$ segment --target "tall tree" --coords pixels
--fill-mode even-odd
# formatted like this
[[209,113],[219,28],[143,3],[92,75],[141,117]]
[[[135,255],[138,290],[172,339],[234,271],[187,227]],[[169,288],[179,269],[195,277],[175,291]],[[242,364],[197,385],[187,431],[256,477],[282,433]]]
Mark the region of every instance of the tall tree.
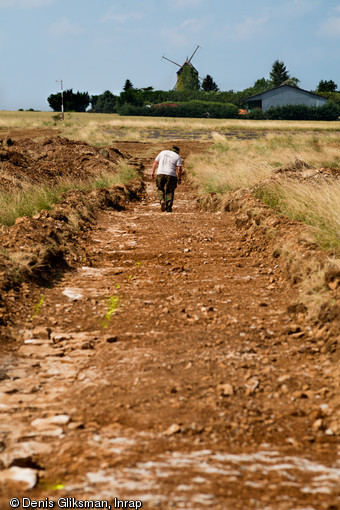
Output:
[[219,91],[219,88],[216,83],[211,76],[207,74],[207,76],[203,79],[202,84],[202,89],[206,92],[214,91],[217,92]]
[[337,88],[337,84],[332,80],[321,80],[318,85],[317,90],[319,92],[335,92]]
[[124,93],[125,92],[128,90],[134,89],[132,82],[131,82],[128,78],[125,82],[123,89]]
[[270,74],[270,78],[274,87],[279,86],[284,82],[290,78],[290,76],[283,61],[276,60],[272,65],[272,69]]

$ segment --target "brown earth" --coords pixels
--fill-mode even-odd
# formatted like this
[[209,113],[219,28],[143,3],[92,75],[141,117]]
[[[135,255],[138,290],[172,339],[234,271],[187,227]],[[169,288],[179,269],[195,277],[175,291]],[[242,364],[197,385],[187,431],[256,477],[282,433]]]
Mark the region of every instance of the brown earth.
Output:
[[[177,190],[173,214],[161,213],[150,176],[152,159],[163,146],[159,143],[112,143],[126,157],[144,164],[145,194],[137,184],[129,196],[122,188],[109,191],[110,199],[84,220],[83,229],[62,239],[67,246],[74,244],[74,253],[65,257],[68,269],[58,266],[57,277],[44,285],[31,279],[17,288],[2,292],[10,301],[7,326],[12,340],[3,355],[0,373],[0,481],[2,485],[1,508],[9,508],[10,497],[27,497],[45,502],[69,497],[79,500],[108,500],[115,509],[115,497],[124,500],[143,502],[143,508],[222,509],[340,509],[339,437],[340,433],[340,376],[334,338],[326,341],[316,324],[309,324],[302,313],[288,314],[287,307],[298,301],[299,289],[288,277],[284,264],[274,252],[269,239],[261,229],[249,231],[246,217],[232,207],[224,213],[199,210],[194,192],[185,181]],[[203,151],[208,144],[178,141],[185,161],[190,151]],[[20,223],[5,232],[11,250],[23,230]],[[63,220],[54,218],[52,212],[23,223],[34,221],[37,233],[50,217],[64,228]],[[298,233],[300,226],[282,219],[283,225]]]
[[9,191],[22,188],[24,184],[39,184],[44,181],[47,185],[55,184],[60,178],[83,179],[99,173],[114,171],[117,161],[124,156],[115,148],[102,149],[90,146],[86,142],[71,141],[66,138],[54,137],[35,141],[30,138],[19,138],[13,139],[9,137],[2,140],[2,147],[0,151],[0,162],[1,166],[0,185],[2,190]]

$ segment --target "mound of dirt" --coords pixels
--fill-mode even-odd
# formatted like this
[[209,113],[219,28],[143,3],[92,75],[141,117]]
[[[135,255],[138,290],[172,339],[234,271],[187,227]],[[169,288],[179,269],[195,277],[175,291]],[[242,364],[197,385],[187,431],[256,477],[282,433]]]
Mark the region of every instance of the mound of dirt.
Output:
[[15,140],[8,138],[0,141],[0,187],[2,191],[13,191],[22,187],[24,183],[30,184],[43,182],[49,184],[54,184],[63,177],[68,177],[72,179],[84,179],[96,174],[104,172],[115,172],[118,160],[126,156],[114,148],[98,148],[81,141],[73,141],[59,137],[35,141],[30,138],[23,138]]
[[281,168],[274,170],[274,176],[286,177],[303,181],[319,181],[333,179],[340,179],[340,168],[335,168],[329,167],[313,168],[305,162],[297,159],[294,163],[286,167]]

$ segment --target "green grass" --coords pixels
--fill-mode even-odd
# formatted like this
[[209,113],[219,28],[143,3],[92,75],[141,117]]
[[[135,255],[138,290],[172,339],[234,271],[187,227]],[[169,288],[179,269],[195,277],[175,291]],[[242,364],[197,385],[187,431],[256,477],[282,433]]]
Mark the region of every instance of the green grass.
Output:
[[115,313],[119,305],[119,296],[115,295],[109,298],[107,308],[106,314],[105,314],[103,322],[103,328],[107,328],[110,321],[112,317]]
[[44,295],[41,295],[40,298],[39,302],[36,304],[32,315],[31,320],[36,316],[38,315],[44,303]]
[[9,226],[14,224],[17,218],[24,216],[30,217],[42,210],[50,210],[60,199],[62,194],[68,191],[77,189],[85,191],[104,188],[119,184],[125,185],[132,179],[138,176],[137,171],[122,160],[118,165],[117,173],[102,173],[85,180],[74,180],[67,178],[60,179],[59,183],[47,187],[40,185],[26,185],[23,189],[13,192],[0,192],[0,224]]

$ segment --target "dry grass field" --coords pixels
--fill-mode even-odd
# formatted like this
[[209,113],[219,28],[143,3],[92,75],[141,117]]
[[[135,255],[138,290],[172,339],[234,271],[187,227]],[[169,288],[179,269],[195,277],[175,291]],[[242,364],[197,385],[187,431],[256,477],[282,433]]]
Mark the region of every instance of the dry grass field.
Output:
[[311,226],[316,237],[324,247],[338,250],[340,246],[340,180],[340,153],[339,146],[340,132],[322,132],[315,133],[298,131],[298,125],[295,133],[266,134],[261,138],[253,140],[228,139],[220,135],[214,134],[215,142],[210,151],[199,157],[192,156],[189,162],[191,178],[202,194],[213,192],[222,195],[239,188],[251,189],[255,196],[278,212],[287,216],[304,222]]
[[104,145],[114,139],[123,140],[141,141],[145,138],[167,139],[169,131],[174,138],[180,138],[189,133],[200,139],[210,139],[213,132],[224,133],[230,135],[251,132],[259,133],[268,132],[289,132],[293,134],[297,132],[340,132],[340,122],[282,121],[264,121],[233,119],[188,119],[166,118],[132,117],[122,117],[116,114],[74,113],[65,113],[64,123],[58,118],[59,114],[52,112],[16,112],[0,111],[0,133],[2,129],[39,128],[58,128],[63,135],[71,138],[81,139],[93,144]]

